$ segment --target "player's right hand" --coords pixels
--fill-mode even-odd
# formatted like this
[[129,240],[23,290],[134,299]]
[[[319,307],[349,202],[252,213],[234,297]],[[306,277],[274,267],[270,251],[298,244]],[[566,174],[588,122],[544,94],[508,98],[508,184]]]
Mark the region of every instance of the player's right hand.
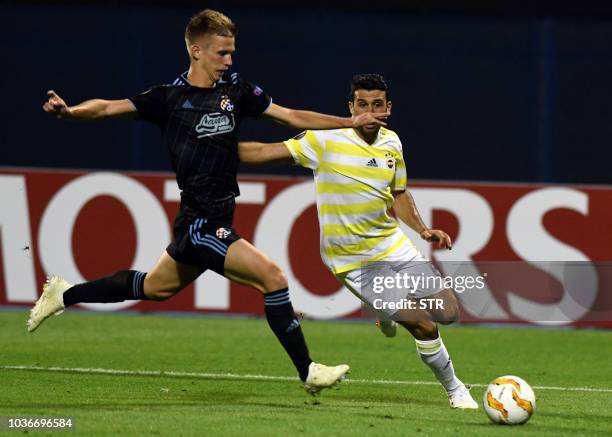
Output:
[[431,229],[426,229],[420,233],[421,238],[429,242],[438,242],[439,248],[445,248],[452,251],[452,241],[449,235],[445,232],[441,230]]
[[44,103],[43,108],[44,111],[58,119],[61,119],[69,117],[70,111],[67,105],[63,99],[56,94],[53,90],[47,91],[48,98],[47,102]]

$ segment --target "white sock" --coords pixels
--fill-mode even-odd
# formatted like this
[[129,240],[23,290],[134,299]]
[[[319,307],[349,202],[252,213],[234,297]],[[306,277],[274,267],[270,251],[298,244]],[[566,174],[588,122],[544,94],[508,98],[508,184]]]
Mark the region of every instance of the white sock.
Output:
[[423,362],[429,366],[438,380],[449,394],[459,388],[462,384],[460,380],[456,377],[451,359],[445,346],[440,336],[434,340],[419,340],[415,339],[417,350]]

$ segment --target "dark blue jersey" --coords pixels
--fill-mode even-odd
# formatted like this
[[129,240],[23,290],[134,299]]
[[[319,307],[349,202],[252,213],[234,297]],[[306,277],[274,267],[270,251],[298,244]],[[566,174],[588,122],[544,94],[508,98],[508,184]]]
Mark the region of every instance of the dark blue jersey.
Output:
[[239,163],[237,129],[245,116],[257,117],[265,111],[271,103],[271,98],[258,87],[240,78],[236,73],[226,76],[212,88],[201,88],[190,85],[184,72],[173,83],[154,87],[130,99],[138,111],[139,118],[153,123],[160,127],[163,141],[168,148],[179,187],[182,191],[182,199],[196,209],[204,213],[209,205],[218,201],[240,195],[236,178]]

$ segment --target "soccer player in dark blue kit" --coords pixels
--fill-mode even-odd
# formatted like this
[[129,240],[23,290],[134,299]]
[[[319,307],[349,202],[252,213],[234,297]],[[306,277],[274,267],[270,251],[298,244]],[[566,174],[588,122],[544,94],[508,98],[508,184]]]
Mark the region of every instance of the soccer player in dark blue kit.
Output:
[[298,321],[295,316],[289,295],[286,275],[276,263],[236,233],[232,227],[235,199],[240,194],[236,179],[239,160],[238,153],[237,130],[243,118],[263,116],[299,129],[328,129],[378,124],[383,126],[388,114],[367,113],[351,118],[338,117],[287,108],[278,105],[260,88],[229,72],[235,47],[236,26],[230,19],[219,12],[207,9],[193,16],[184,33],[190,60],[189,70],[169,84],[155,87],[130,99],[114,100],[92,99],[70,107],[53,91],[48,92],[49,97],[42,109],[59,119],[78,120],[97,120],[115,117],[132,117],[151,122],[160,127],[163,141],[168,147],[181,195],[180,210],[174,222],[174,238],[150,272],[124,271],[76,286],[55,275],[48,279],[27,323],[31,333],[47,318],[79,302],[117,302],[127,300],[165,300],[176,294],[208,269],[239,283],[252,286],[263,294],[267,321],[294,364],[307,391],[314,394],[339,382],[349,369],[348,365],[326,366],[312,361]]

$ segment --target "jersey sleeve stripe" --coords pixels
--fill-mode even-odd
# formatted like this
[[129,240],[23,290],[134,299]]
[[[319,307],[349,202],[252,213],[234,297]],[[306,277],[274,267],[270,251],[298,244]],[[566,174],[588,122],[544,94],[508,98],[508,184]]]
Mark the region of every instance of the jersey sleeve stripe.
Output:
[[394,178],[391,185],[393,191],[398,191],[406,189],[407,181],[407,175],[406,170],[403,161],[398,161],[396,170]]
[[284,142],[289,149],[294,158],[294,161],[299,165],[307,168],[316,169],[319,167],[323,154],[323,148],[312,131],[307,131],[303,137],[298,139],[290,139]]
[[323,158],[323,151],[324,149],[314,132],[309,130],[303,138],[302,140],[308,143],[312,150],[316,153],[317,157],[317,162],[321,165]]
[[283,142],[291,154],[295,163],[299,165],[303,165],[300,159],[301,144],[297,140],[291,139]]

